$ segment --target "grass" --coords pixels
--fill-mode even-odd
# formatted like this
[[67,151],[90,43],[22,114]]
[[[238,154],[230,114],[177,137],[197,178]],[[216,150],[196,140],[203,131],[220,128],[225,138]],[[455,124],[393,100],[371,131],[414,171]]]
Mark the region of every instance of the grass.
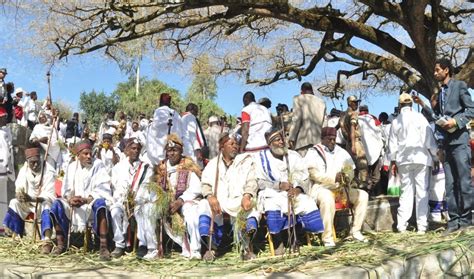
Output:
[[133,254],[128,254],[122,258],[106,262],[100,262],[97,253],[84,253],[81,249],[73,248],[67,253],[55,258],[39,254],[40,243],[33,243],[28,237],[21,240],[13,240],[9,238],[0,237],[0,254],[9,255],[8,260],[5,256],[3,261],[33,267],[37,270],[50,271],[70,271],[107,268],[115,270],[144,272],[157,275],[202,276],[215,276],[245,274],[269,274],[275,272],[288,272],[297,271],[301,272],[318,270],[322,271],[345,266],[354,266],[368,268],[376,267],[390,260],[407,258],[432,253],[451,248],[459,248],[466,253],[472,253],[472,248],[474,241],[474,231],[471,230],[445,237],[441,237],[439,232],[431,232],[424,235],[418,235],[414,233],[401,234],[393,233],[377,233],[367,235],[370,241],[366,243],[342,241],[334,248],[329,249],[319,246],[303,246],[299,255],[295,254],[277,257],[271,257],[267,251],[260,253],[257,259],[246,262],[241,261],[239,255],[235,252],[229,252],[211,263],[194,260],[190,261],[180,257],[178,253],[174,252],[166,258],[154,261],[137,260]]

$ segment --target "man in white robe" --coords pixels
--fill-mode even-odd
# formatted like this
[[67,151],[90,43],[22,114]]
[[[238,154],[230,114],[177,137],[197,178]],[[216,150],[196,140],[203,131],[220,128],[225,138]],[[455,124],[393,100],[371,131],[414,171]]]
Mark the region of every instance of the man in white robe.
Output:
[[427,221],[429,210],[429,197],[428,192],[432,166],[436,166],[436,173],[439,166],[439,162],[437,158],[437,144],[430,126],[425,117],[412,109],[413,100],[410,94],[402,93],[399,98],[400,114],[393,120],[389,138],[389,145],[391,164],[391,170],[393,174],[399,173],[401,182],[400,188],[401,192],[398,211],[397,212],[397,228],[399,232],[406,232],[408,221],[412,215],[414,201],[415,203],[415,208],[417,228],[419,234],[425,234],[428,225]]
[[[16,197],[10,201],[8,211],[3,222],[4,226],[8,228],[19,236],[23,236],[24,232],[24,221],[30,213],[38,214],[36,219],[41,221],[41,229],[42,237],[46,242],[43,248],[43,253],[49,253],[52,247],[50,240],[51,234],[44,234],[44,232],[51,228],[51,224],[49,216],[49,211],[52,203],[56,198],[54,185],[55,181],[55,174],[53,169],[46,163],[41,184],[42,168],[43,163],[40,157],[40,152],[39,148],[30,148],[25,150],[26,163],[22,167],[15,182],[15,187]],[[38,203],[37,211],[35,212],[36,203]],[[38,217],[41,214],[41,218]]]
[[[246,228],[240,228],[239,235],[243,234],[241,238],[245,245],[243,258],[248,259],[256,258],[253,251],[251,242],[258,225],[260,218],[260,214],[256,209],[252,207],[252,199],[256,200],[258,187],[255,177],[255,171],[254,162],[251,155],[247,153],[238,155],[239,144],[235,136],[224,133],[219,140],[220,151],[220,155],[210,160],[203,172],[201,181],[202,185],[202,194],[205,199],[200,202],[199,230],[202,240],[206,247],[209,247],[209,236],[211,220],[211,214],[214,214],[214,222],[212,240],[214,245],[219,246],[222,239],[223,233],[224,221],[223,214],[226,213],[235,219],[240,211],[245,211],[247,216]],[[213,260],[215,251],[210,252],[207,250],[203,258],[206,260]],[[216,186],[216,176],[218,177]]]
[[[48,150],[48,154],[46,161],[52,169],[56,169],[60,154],[60,147],[58,143],[58,133],[56,129],[49,123],[45,112],[40,112],[38,118],[39,123],[35,125],[29,139],[31,143],[40,145],[42,149],[43,159],[47,148]],[[48,149],[48,140],[51,135],[51,141],[50,145]]]
[[[274,253],[279,256],[285,252],[281,235],[281,231],[295,225],[295,218],[297,223],[301,223],[304,230],[315,233],[323,232],[323,226],[318,208],[314,200],[307,194],[309,190],[308,172],[302,157],[295,151],[286,149],[283,139],[283,135],[281,130],[273,129],[265,134],[270,149],[264,150],[254,154],[254,158],[256,167],[256,178],[260,189],[258,203],[259,211],[265,212],[267,222],[267,226],[276,248]],[[289,206],[288,198],[291,198],[293,206]],[[291,214],[289,218],[287,214]]]
[[113,146],[113,135],[111,134],[105,133],[102,137],[102,143],[98,145],[96,152],[96,157],[101,160],[104,164],[108,174],[111,175],[112,173],[112,168],[120,161],[122,153],[118,148]]
[[167,135],[171,133],[175,133],[181,138],[183,138],[183,132],[180,114],[170,107],[171,103],[171,96],[164,92],[160,97],[160,101],[159,108],[155,110],[152,124],[149,127],[147,133],[147,153],[149,161],[154,165],[156,165],[165,158],[164,148],[166,144]]
[[[125,238],[129,224],[129,220],[133,217],[134,206],[133,202],[139,190],[143,189],[147,190],[148,184],[153,174],[153,168],[139,159],[140,152],[143,144],[135,138],[131,138],[127,141],[125,149],[126,159],[121,161],[112,168],[112,184],[114,189],[113,194],[113,203],[110,209],[114,235],[115,249],[111,254],[112,257],[117,258],[121,257],[124,253],[126,247]],[[154,231],[154,227],[150,228],[140,228],[140,232],[147,230]],[[142,239],[143,232],[139,238]],[[140,221],[140,226],[144,223]],[[128,235],[129,238],[133,236]]]
[[[353,174],[355,165],[350,155],[347,151],[336,144],[337,133],[335,128],[325,126],[322,130],[322,138],[321,143],[316,145],[309,149],[304,159],[309,172],[309,176],[313,184],[309,194],[316,202],[320,210],[324,225],[324,231],[322,235],[323,244],[327,247],[331,247],[335,246],[333,235],[333,231],[335,212],[335,197],[333,193],[330,189],[339,190],[348,202],[347,206],[352,206],[354,215],[350,233],[353,239],[364,242],[366,241],[365,237],[360,233],[365,217],[368,204],[368,195],[365,191],[353,188],[341,189],[338,187],[349,187],[349,185],[340,185],[343,179],[343,169],[346,168],[346,175]],[[351,183],[347,181],[344,183]]]
[[218,143],[219,137],[222,132],[222,126],[219,125],[219,118],[216,116],[210,116],[208,122],[208,127],[204,132],[205,137],[208,145],[209,152],[208,159],[212,159],[216,157],[219,151],[219,145]]
[[268,148],[265,138],[265,133],[272,128],[272,119],[271,114],[267,108],[255,102],[255,95],[249,91],[244,94],[243,99],[244,107],[241,114],[242,120],[242,124],[241,133],[242,137],[240,145],[240,152],[254,152]]
[[200,123],[197,117],[199,111],[197,104],[189,103],[186,108],[186,112],[182,115],[181,119],[183,127],[184,137],[183,143],[185,144],[184,149],[184,155],[190,157],[198,164],[202,166],[203,164],[202,148],[206,145],[206,141],[203,134]]
[[12,145],[12,135],[10,127],[7,126],[7,117],[8,117],[6,109],[0,105],[0,212],[0,216],[4,216],[8,210],[7,189],[8,180],[14,180],[15,176],[14,161]]
[[[201,259],[201,246],[199,230],[199,221],[198,202],[201,195],[200,168],[188,157],[182,157],[183,147],[183,141],[175,134],[170,134],[167,138],[167,143],[165,147],[166,153],[166,160],[162,162],[157,167],[157,183],[166,193],[173,192],[172,202],[170,203],[169,210],[170,215],[179,214],[184,219],[185,229],[184,235],[180,235],[164,220],[164,228],[168,236],[176,243],[182,247],[182,256],[191,259]],[[158,256],[159,251],[155,251],[154,254]]]
[[67,238],[70,228],[72,232],[85,232],[87,226],[92,220],[92,225],[93,231],[97,234],[100,241],[100,247],[99,252],[101,260],[110,260],[110,253],[107,247],[107,238],[108,226],[107,221],[108,209],[113,202],[111,186],[111,180],[102,161],[98,159],[93,159],[92,155],[91,144],[86,140],[75,145],[75,152],[77,155],[76,161],[69,164],[63,181],[61,198],[52,203],[51,214],[56,232],[57,245],[51,254],[58,255],[64,252],[66,247],[65,236]]

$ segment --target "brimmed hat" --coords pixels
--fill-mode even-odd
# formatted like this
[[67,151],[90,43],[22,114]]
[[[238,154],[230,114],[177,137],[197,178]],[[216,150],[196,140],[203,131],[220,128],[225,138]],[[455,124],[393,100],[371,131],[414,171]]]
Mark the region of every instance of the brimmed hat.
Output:
[[21,88],[17,88],[14,90],[14,94],[17,95],[19,93],[27,93]]
[[5,68],[0,68],[0,72],[6,75],[7,73],[7,69]]
[[29,148],[24,151],[26,160],[27,160],[33,157],[39,157],[40,155],[40,149],[35,147],[36,148]]
[[347,103],[354,102],[358,102],[362,101],[355,96],[353,95],[349,96],[347,99]]
[[401,95],[400,93],[399,100],[399,104],[406,104],[413,103],[413,100],[411,95],[406,93],[402,93]]
[[219,120],[217,116],[212,116],[210,117],[209,118],[208,123],[216,122],[220,121]]

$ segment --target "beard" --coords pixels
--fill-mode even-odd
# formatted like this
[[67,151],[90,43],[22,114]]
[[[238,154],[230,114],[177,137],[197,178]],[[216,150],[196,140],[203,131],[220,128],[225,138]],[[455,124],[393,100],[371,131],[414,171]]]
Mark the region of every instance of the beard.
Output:
[[287,154],[288,153],[288,149],[284,147],[271,147],[271,152],[276,155],[279,156],[283,156]]

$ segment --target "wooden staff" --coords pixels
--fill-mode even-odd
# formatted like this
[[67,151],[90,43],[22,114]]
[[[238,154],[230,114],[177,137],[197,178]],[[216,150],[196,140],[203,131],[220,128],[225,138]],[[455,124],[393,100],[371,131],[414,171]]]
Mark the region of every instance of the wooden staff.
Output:
[[[214,223],[215,215],[211,207],[211,220],[209,232],[208,252],[211,253],[212,253],[212,236],[214,232]],[[219,165],[220,159],[222,155],[220,151],[218,154],[216,167],[215,176],[216,174],[214,188],[213,194],[216,199],[217,197],[217,193],[219,178]]]
[[[38,220],[38,213],[39,199],[38,199],[42,189],[44,176],[44,172],[46,167],[46,163],[49,155],[49,151],[51,143],[51,141],[55,127],[56,121],[56,116],[53,120],[46,150],[43,162],[42,161],[42,166],[39,185],[38,194],[36,198],[35,206],[34,221],[34,228],[33,237],[34,241],[36,241]],[[50,75],[50,71],[48,71],[46,75],[47,75],[48,89],[48,94],[52,109],[51,88]]]
[[[294,251],[298,251],[300,249],[297,247],[296,230],[296,219],[292,198],[288,197],[288,241],[290,253]],[[283,115],[280,115],[280,119],[282,130],[282,139],[284,143],[284,146],[287,147],[287,146],[284,127]],[[286,162],[288,181],[290,178],[290,166],[289,162],[288,153],[287,152],[284,156]],[[293,221],[293,227],[291,227],[291,221]]]

